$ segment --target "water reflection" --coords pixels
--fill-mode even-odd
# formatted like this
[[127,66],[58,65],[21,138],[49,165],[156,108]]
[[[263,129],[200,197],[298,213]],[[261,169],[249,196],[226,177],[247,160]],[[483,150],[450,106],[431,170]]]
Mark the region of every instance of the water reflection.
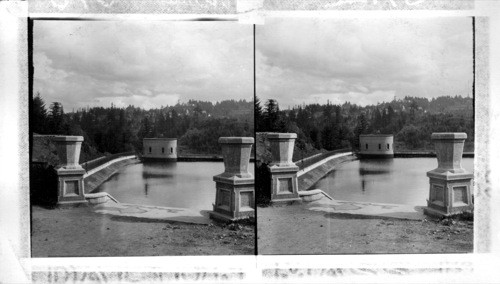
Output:
[[153,179],[158,178],[156,179],[167,178],[172,178],[174,173],[175,173],[177,165],[177,162],[169,162],[171,161],[163,162],[148,162],[150,161],[143,163],[143,168],[142,175],[144,179]]
[[372,175],[381,175],[386,174],[390,172],[392,168],[394,163],[394,159],[367,159],[363,160],[359,160],[359,173],[361,176]]
[[[365,159],[359,161],[359,174],[361,182],[361,191],[363,194],[368,190],[369,190],[368,186],[373,184],[375,179],[382,177],[382,176],[390,174],[392,168],[394,163],[394,159]],[[370,177],[375,176],[377,177]]]
[[[189,208],[199,210],[211,210],[215,197],[215,183],[212,176],[222,173],[224,170],[224,166],[222,162],[152,162],[147,163],[133,164],[121,169],[117,174],[100,186],[97,190],[107,192],[121,202],[127,203],[173,207]],[[254,167],[252,162],[249,168],[251,173],[254,174]]]

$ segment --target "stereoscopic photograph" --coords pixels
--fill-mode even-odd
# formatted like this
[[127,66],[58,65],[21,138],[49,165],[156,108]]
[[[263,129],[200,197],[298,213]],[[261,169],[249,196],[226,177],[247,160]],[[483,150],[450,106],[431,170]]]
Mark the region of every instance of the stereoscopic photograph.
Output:
[[496,283],[499,245],[498,193],[500,150],[496,145],[500,131],[498,54],[500,39],[496,32],[500,1],[364,0],[292,1],[218,0],[208,1],[18,0],[0,2],[0,116],[0,183],[3,190],[0,207],[0,283],[107,282],[111,283],[197,282],[218,283],[334,283],[389,282]]
[[253,26],[230,21],[94,21],[34,20],[32,28],[33,85],[29,117],[31,138],[30,155],[31,239],[32,257],[219,255],[242,255],[255,253],[254,156],[254,103]]
[[421,18],[289,18],[266,18],[265,26],[256,26],[256,97],[255,101],[256,133],[256,163],[257,241],[259,254],[329,254],[414,253],[469,253],[473,251],[474,104],[473,17]]

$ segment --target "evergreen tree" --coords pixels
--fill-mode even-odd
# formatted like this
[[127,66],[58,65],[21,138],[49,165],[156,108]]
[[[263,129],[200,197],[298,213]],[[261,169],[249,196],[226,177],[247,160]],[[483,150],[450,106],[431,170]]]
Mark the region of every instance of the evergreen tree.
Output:
[[255,124],[256,131],[263,131],[264,121],[263,111],[260,100],[258,97],[255,97],[254,102],[254,114],[256,125]]
[[151,130],[151,126],[148,118],[146,117],[144,117],[141,123],[141,127],[139,131],[139,137],[142,141],[143,138],[151,138],[150,136]]
[[50,107],[48,131],[51,134],[65,134],[64,131],[64,117],[63,119],[64,112],[62,104],[58,102],[53,102]]
[[321,142],[324,149],[329,150],[329,151],[334,149],[335,147],[335,130],[333,126],[332,125],[328,125],[324,127],[321,132]]
[[365,116],[362,112],[357,118],[357,122],[356,127],[354,132],[354,136],[351,140],[351,146],[355,149],[359,149],[359,136],[362,134],[366,134],[368,129],[368,124]]
[[278,131],[279,115],[279,107],[277,101],[273,99],[269,99],[266,104],[265,121],[265,131],[273,132]]
[[323,146],[321,142],[321,135],[319,130],[317,127],[313,126],[310,130],[309,132],[310,138],[313,144],[314,148],[318,149],[322,149],[323,147]]
[[31,120],[32,124],[31,125],[33,133],[44,134],[46,133],[47,115],[47,111],[45,107],[45,103],[41,96],[39,92],[38,91],[36,95],[33,99],[33,108],[31,116]]

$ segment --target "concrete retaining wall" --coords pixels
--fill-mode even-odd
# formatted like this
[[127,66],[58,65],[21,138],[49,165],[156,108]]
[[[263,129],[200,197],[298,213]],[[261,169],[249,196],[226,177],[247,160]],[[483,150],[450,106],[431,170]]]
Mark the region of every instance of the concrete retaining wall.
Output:
[[[111,161],[97,168],[92,170],[92,174],[87,173],[84,178],[84,187],[85,193],[91,193],[104,182],[108,179],[114,174],[121,168],[127,165],[132,164],[139,162],[140,161],[133,156],[123,160],[124,157]],[[100,170],[93,171],[97,169]]]
[[105,163],[99,166],[88,171],[84,174],[84,178],[85,178],[94,174],[110,166],[111,165],[121,161],[136,158],[136,156],[134,155],[129,155],[131,156],[126,156],[115,159]]
[[352,152],[344,152],[346,153],[341,153],[335,154],[317,162],[306,167],[305,167],[298,171],[297,176],[299,177],[304,174],[311,171],[325,163],[331,160],[341,158],[339,157],[349,156],[353,154]]
[[330,157],[326,159],[307,167],[299,172],[300,174],[298,177],[298,187],[299,191],[304,191],[309,189],[318,181],[323,177],[330,172],[335,169],[336,166],[342,163],[358,159],[357,157],[351,153],[342,153]]

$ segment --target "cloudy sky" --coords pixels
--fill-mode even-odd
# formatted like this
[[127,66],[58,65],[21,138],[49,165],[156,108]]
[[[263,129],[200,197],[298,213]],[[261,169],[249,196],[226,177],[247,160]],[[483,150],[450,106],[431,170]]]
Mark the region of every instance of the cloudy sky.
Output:
[[272,98],[277,99],[281,108],[306,103],[341,103],[348,101],[362,105],[373,104],[384,101],[390,101],[395,97],[402,98],[407,95],[431,98],[444,95],[470,95],[472,83],[472,18],[384,19],[380,18],[362,19],[323,19],[291,18],[281,19],[266,19],[266,25],[256,27],[256,45],[257,95],[262,101]]
[[253,99],[253,33],[251,25],[242,25],[235,22],[205,22],[133,21],[126,22],[110,21],[34,21],[34,93],[40,92],[47,105],[56,101],[61,102],[67,112],[88,106],[108,106],[112,103],[119,107],[126,106],[130,104],[148,109],[163,106],[176,104],[178,100],[185,102],[191,99],[204,100],[213,102],[227,99]]

